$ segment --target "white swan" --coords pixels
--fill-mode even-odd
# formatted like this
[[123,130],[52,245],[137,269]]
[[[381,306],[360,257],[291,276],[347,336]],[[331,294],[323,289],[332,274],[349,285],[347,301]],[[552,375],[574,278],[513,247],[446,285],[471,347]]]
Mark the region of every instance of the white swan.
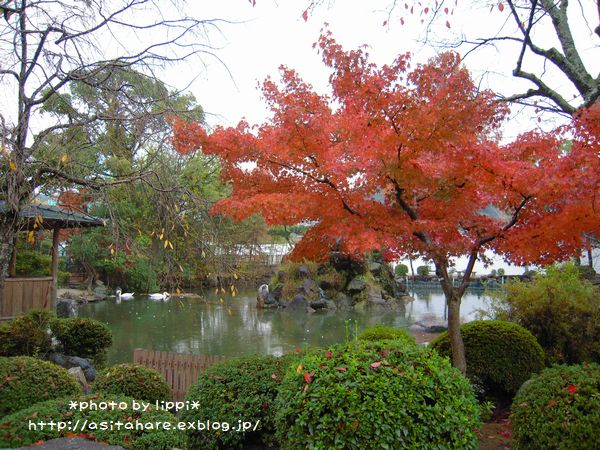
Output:
[[149,298],[153,300],[165,300],[169,298],[170,296],[171,295],[167,292],[162,292],[164,293],[155,293],[149,294]]
[[122,293],[121,289],[117,289],[116,291],[117,301],[124,300],[128,300],[132,299],[135,293],[134,292],[130,293]]

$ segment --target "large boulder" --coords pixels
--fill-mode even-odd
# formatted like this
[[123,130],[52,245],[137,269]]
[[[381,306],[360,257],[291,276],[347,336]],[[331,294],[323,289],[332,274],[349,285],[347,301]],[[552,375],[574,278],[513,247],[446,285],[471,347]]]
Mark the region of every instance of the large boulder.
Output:
[[48,356],[48,360],[67,369],[75,367],[80,367],[84,373],[85,377],[88,382],[94,381],[97,375],[97,371],[96,370],[89,359],[79,357],[75,356],[70,356],[59,353],[52,353]]
[[335,298],[334,299],[337,309],[342,310],[351,310],[353,306],[351,297],[342,292],[338,292]]
[[305,311],[309,306],[308,300],[307,300],[305,296],[301,294],[297,294],[293,299],[287,306],[288,309],[295,310],[300,310]]
[[371,286],[367,286],[367,292],[366,299],[369,307],[375,306],[386,307],[386,302],[383,297],[381,289]]
[[346,289],[349,293],[354,294],[359,293],[365,290],[367,286],[366,281],[361,277],[356,277],[351,280]]
[[63,298],[58,298],[56,305],[56,316],[62,318],[77,317],[78,314],[77,309],[77,305],[76,300]]

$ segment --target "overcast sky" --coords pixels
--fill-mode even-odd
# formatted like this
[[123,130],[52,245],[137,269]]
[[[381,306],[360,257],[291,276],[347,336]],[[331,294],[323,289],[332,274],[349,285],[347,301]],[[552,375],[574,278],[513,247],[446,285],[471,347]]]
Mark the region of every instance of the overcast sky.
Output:
[[[254,8],[248,0],[197,1],[191,11],[196,17],[225,19],[233,23],[220,25],[222,35],[211,33],[211,43],[219,48],[214,52],[222,62],[208,56],[204,58],[204,66],[196,62],[181,66],[174,72],[170,72],[167,81],[179,86],[191,81],[190,89],[206,110],[209,124],[234,126],[244,116],[250,124],[263,123],[268,115],[257,85],[269,75],[277,80],[279,64],[284,64],[297,70],[304,80],[314,85],[317,91],[326,93],[328,73],[316,51],[312,47],[325,23],[345,49],[352,49],[364,44],[368,46],[373,61],[379,64],[390,63],[399,53],[412,52],[414,62],[424,62],[437,52],[431,46],[421,43],[424,37],[421,18],[417,12],[411,16],[401,1],[388,21],[388,0],[346,0],[328,1],[311,12],[306,23],[301,16],[309,0],[257,0]],[[453,15],[448,15],[450,28],[446,27],[444,16],[428,37],[434,41],[450,40],[463,33],[472,36],[489,34],[489,30],[500,29],[509,18],[506,9],[500,13],[496,3],[480,3],[480,9],[473,8],[474,2],[459,2]],[[465,63],[472,71],[474,79],[482,85],[507,94],[514,93],[516,89],[526,90],[530,85],[510,76],[516,60],[516,50],[489,48],[467,56]],[[586,23],[575,27],[584,59],[590,62],[592,73],[600,72],[600,55],[593,33]],[[536,123],[524,121],[524,116],[532,116],[534,111],[528,110],[506,127],[506,137],[510,138]],[[558,81],[560,88],[568,88],[568,82]],[[458,9],[463,5],[469,7],[466,11]],[[513,30],[510,21],[507,30]],[[543,37],[548,44],[550,37]]]

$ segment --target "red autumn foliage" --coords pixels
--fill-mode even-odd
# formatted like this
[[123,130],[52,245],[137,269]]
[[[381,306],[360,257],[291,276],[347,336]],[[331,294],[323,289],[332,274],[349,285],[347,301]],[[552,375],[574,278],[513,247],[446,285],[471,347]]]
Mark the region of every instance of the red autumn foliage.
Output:
[[[199,125],[174,121],[175,146],[182,154],[201,147],[204,153],[219,156],[223,162],[222,177],[233,186],[232,196],[217,203],[213,211],[241,220],[259,211],[269,224],[296,224],[304,221],[315,224],[295,248],[291,258],[325,259],[333,247],[356,257],[377,248],[388,258],[413,254],[433,260],[449,303],[456,302],[449,314],[449,331],[460,336],[458,325],[459,301],[469,281],[474,262],[487,250],[492,250],[517,263],[545,263],[575,255],[582,248],[582,232],[598,229],[598,203],[600,112],[598,104],[576,117],[570,153],[562,152],[565,135],[557,132],[544,135],[532,132],[523,135],[508,145],[499,145],[496,135],[508,111],[506,105],[495,101],[493,92],[479,90],[455,53],[445,53],[409,71],[409,55],[400,55],[392,64],[379,67],[370,62],[364,49],[344,51],[327,32],[317,42],[325,64],[332,70],[330,96],[318,94],[291,69],[281,67],[281,85],[268,78],[263,85],[264,96],[272,112],[271,120],[255,128],[242,121],[235,129],[218,127],[208,135]],[[467,255],[470,260],[460,287],[453,287],[447,274],[451,256]]]

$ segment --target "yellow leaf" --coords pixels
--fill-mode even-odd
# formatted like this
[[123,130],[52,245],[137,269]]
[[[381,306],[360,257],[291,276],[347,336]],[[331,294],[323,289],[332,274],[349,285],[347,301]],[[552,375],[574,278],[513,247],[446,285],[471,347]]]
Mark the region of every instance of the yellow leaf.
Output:
[[223,298],[220,298],[220,303],[223,304],[224,302]]
[[115,250],[116,249],[112,248],[110,250],[111,255],[114,255],[115,254]]
[[63,154],[61,158],[61,162],[64,163],[66,163],[68,159],[68,158],[67,154]]
[[164,233],[161,233],[159,237],[160,240],[162,240],[164,236]]
[[236,279],[237,281],[238,277],[237,273],[235,273],[233,274],[234,278],[235,279]]
[[171,249],[175,249],[174,248],[173,244],[169,241],[168,240],[169,244],[169,246]]
[[221,288],[221,292],[225,294],[226,292],[226,291],[222,286]]
[[296,369],[296,371],[298,374],[302,373],[303,367],[302,365],[298,365]]
[[231,308],[227,308],[228,315],[230,315],[231,317],[232,313]]
[[179,288],[176,288],[176,293],[178,294],[182,293],[181,292]]
[[202,249],[201,256],[203,258],[207,257],[206,256],[204,251]]
[[215,295],[218,295],[219,291],[219,290],[217,287],[215,290]]
[[29,231],[27,238],[27,242],[33,245],[35,242],[35,236],[34,231]]
[[17,171],[17,168],[13,161],[10,161],[9,164],[10,169],[15,172]]
[[167,248],[168,244],[169,246],[169,241],[167,240],[165,240],[164,244],[164,248]]

